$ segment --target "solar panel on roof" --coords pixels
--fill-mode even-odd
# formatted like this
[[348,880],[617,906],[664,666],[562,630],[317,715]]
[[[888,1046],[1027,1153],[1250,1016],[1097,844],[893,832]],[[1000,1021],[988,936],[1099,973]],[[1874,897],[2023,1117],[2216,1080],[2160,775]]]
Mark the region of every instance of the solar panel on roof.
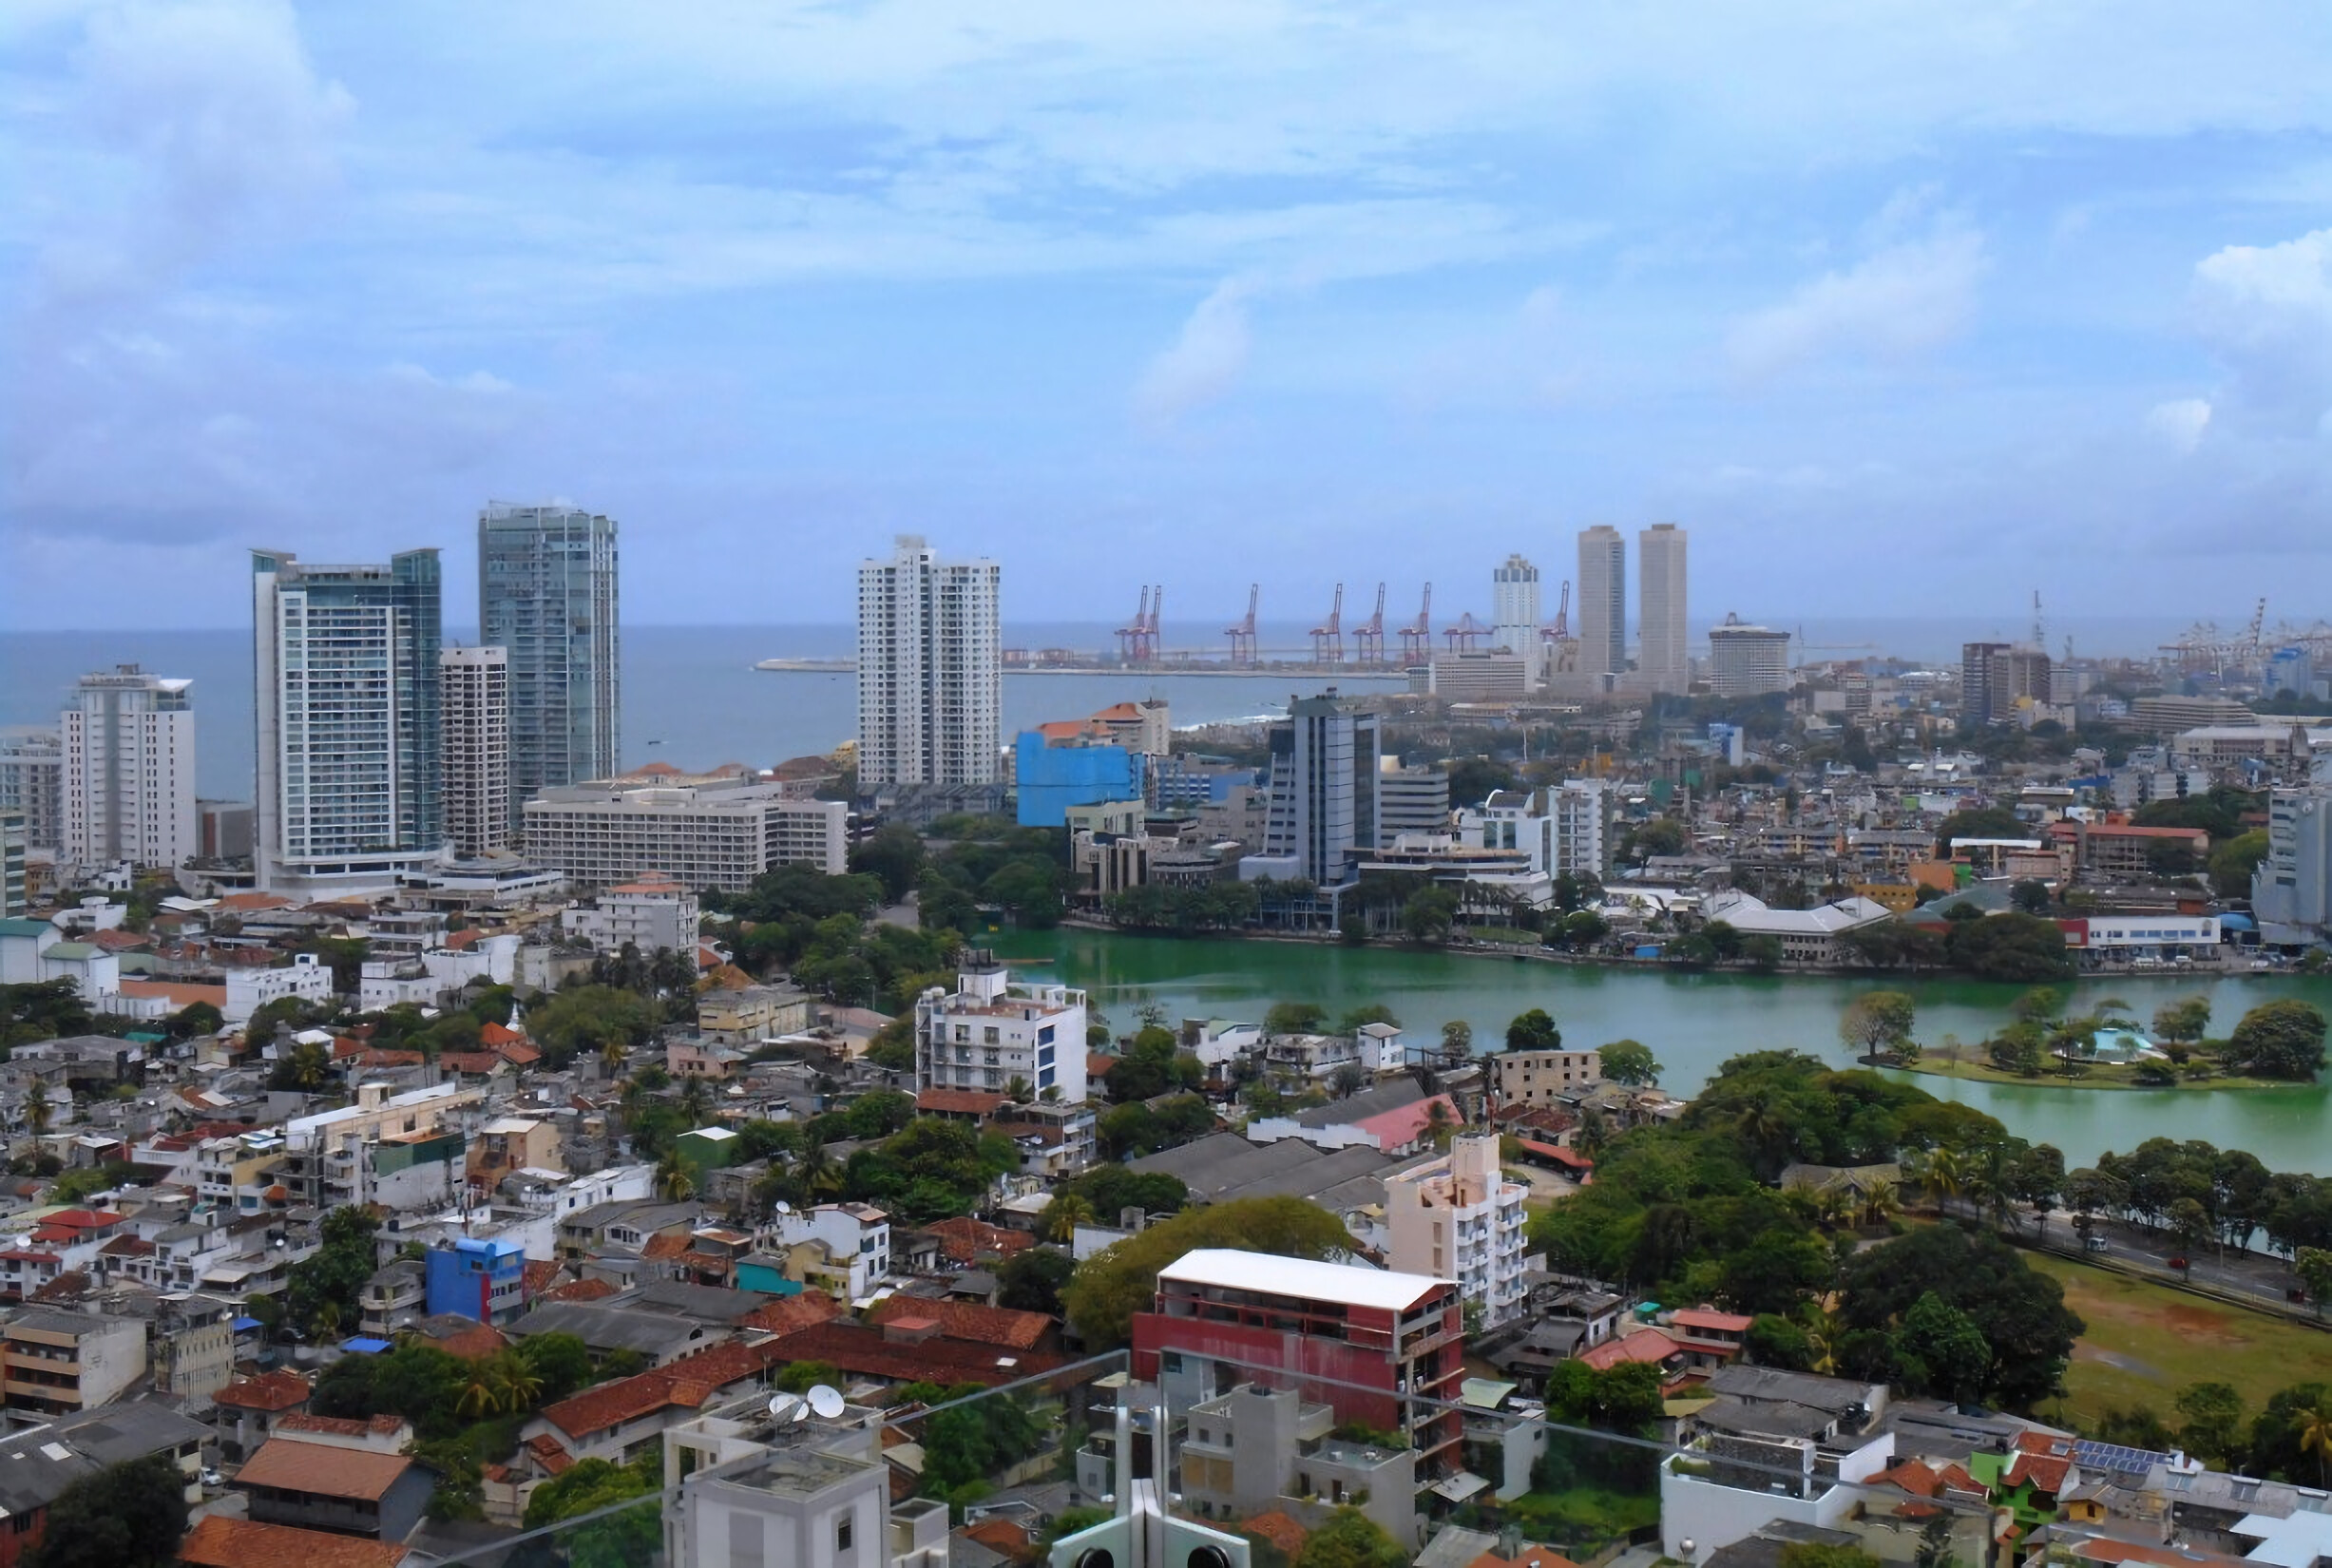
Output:
[[2088,1440],[2076,1440],[2073,1445],[2074,1457],[2081,1465],[2128,1474],[2144,1474],[2157,1464],[2169,1463],[2169,1456],[2163,1453]]

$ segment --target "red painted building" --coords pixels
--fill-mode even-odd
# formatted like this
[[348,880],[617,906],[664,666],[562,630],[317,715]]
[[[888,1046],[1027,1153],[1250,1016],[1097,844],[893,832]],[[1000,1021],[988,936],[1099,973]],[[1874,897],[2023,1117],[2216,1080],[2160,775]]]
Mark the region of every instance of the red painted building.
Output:
[[1417,1455],[1419,1482],[1457,1466],[1461,1424],[1456,1408],[1463,1346],[1460,1291],[1452,1281],[1235,1250],[1194,1250],[1159,1272],[1154,1309],[1132,1317],[1134,1373],[1158,1383],[1171,1407],[1178,1410],[1249,1382],[1295,1387],[1304,1397],[1330,1405],[1339,1420],[1408,1433]]

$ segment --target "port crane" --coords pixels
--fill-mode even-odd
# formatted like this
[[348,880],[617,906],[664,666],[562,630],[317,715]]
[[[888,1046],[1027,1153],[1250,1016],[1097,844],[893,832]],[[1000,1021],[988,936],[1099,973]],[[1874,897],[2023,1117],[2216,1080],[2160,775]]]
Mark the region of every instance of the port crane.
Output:
[[1344,656],[1341,618],[1344,585],[1340,582],[1335,588],[1331,612],[1325,622],[1312,628],[1309,633],[1313,643],[1313,658],[1315,663],[1339,665],[1343,663]]
[[1256,631],[1259,584],[1251,583],[1250,601],[1243,621],[1225,629],[1225,635],[1231,640],[1230,661],[1233,666],[1253,666],[1257,661]]
[[1495,629],[1484,625],[1474,618],[1469,610],[1462,613],[1459,621],[1445,629],[1444,634],[1451,653],[1474,652],[1477,640],[1491,633]]
[[1379,582],[1373,613],[1367,621],[1355,627],[1353,634],[1356,660],[1364,665],[1374,666],[1384,663],[1386,583]]
[[1571,583],[1566,579],[1561,584],[1558,606],[1553,621],[1541,629],[1541,641],[1563,641],[1570,640],[1568,616],[1571,589]]
[[1423,662],[1430,658],[1432,647],[1432,634],[1429,621],[1432,585],[1428,581],[1424,585],[1421,610],[1414,623],[1402,626],[1398,631],[1403,663],[1409,664]]

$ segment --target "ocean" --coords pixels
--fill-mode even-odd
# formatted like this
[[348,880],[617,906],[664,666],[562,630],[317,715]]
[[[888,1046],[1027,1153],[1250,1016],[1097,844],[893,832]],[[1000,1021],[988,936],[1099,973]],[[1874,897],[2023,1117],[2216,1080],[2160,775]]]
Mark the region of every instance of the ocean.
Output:
[[[829,753],[856,734],[855,678],[848,672],[756,670],[755,661],[771,658],[840,659],[852,651],[850,626],[626,626],[623,631],[622,757],[628,767],[662,760],[690,772],[733,761],[764,768],[790,757]],[[205,798],[250,799],[254,785],[252,648],[248,632],[222,630],[0,633],[0,725],[55,727],[59,707],[81,674],[124,662],[194,682],[198,789]],[[1332,684],[1350,691],[1399,689],[1398,677],[1179,676],[1130,672],[1120,675],[1006,674],[1003,716],[1006,736],[1041,722],[1083,717],[1118,701],[1165,698],[1177,727],[1230,721],[1282,713],[1290,695],[1312,695]],[[1115,641],[1105,626],[1011,627],[1007,640],[1014,646],[1099,648]],[[473,631],[449,628],[449,640],[472,640]]]
[[[765,767],[789,757],[828,753],[855,734],[855,685],[849,672],[755,670],[761,659],[848,657],[854,640],[849,625],[665,626],[624,626],[622,756],[628,767],[662,759],[687,771],[732,761]],[[125,662],[195,682],[199,789],[205,797],[249,799],[254,785],[250,634],[239,628],[76,632],[0,632],[0,725],[56,725],[58,710],[81,674]],[[1397,688],[1400,678],[1157,675],[1133,672],[1094,675],[1006,674],[1003,716],[1007,736],[1042,721],[1080,717],[1118,701],[1163,698],[1179,727],[1282,713],[1290,695],[1311,695],[1331,684],[1353,690]],[[1881,653],[1937,663],[1956,663],[1959,640],[2023,635],[2020,629],[1948,619],[1776,619],[1804,641],[1813,659],[1854,659]],[[2148,657],[2181,626],[2157,619],[2095,618],[2052,623],[2052,642],[2072,635],[2078,652]],[[1097,649],[1117,645],[1108,622],[1007,625],[1008,646]],[[1266,649],[1298,649],[1308,643],[1300,622],[1261,627]],[[1221,648],[1222,637],[1169,624],[1167,645]],[[449,640],[474,640],[474,629],[448,626]]]

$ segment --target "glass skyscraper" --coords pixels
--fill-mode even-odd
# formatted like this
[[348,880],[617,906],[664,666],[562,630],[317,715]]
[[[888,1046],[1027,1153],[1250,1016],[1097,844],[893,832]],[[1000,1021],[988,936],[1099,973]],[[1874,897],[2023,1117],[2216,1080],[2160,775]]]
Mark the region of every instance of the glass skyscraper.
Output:
[[256,874],[260,889],[385,886],[400,872],[435,860],[443,850],[439,661],[442,641],[440,565],[436,549],[395,554],[386,565],[304,565],[286,551],[253,552],[257,768]]
[[507,649],[512,811],[545,789],[615,776],[619,773],[620,666],[617,526],[613,519],[570,507],[495,505],[483,508],[479,520],[480,642]]

